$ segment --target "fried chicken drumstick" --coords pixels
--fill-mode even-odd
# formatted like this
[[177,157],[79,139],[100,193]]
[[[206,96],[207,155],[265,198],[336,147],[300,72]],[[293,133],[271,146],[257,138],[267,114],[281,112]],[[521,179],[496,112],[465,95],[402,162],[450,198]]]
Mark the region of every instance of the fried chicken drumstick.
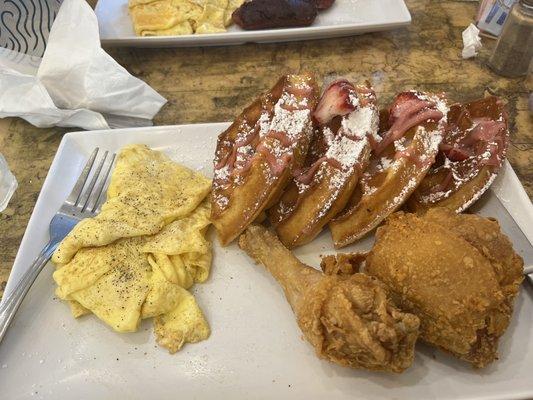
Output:
[[296,316],[298,324],[308,342],[312,344],[318,356],[343,366],[373,370],[401,372],[412,364],[414,356],[414,345],[418,335],[419,320],[416,316],[401,312],[390,303],[380,282],[372,277],[358,273],[347,277],[339,276],[326,276],[317,270],[302,263],[286,249],[274,234],[262,226],[253,225],[240,237],[239,246],[257,262],[263,264],[283,288],[287,298]]

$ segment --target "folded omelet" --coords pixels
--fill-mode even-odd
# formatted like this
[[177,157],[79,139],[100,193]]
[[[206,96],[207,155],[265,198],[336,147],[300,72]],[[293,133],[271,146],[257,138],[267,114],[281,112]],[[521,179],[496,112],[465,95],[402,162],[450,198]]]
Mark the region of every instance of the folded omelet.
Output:
[[130,1],[130,13],[135,31],[138,36],[162,36],[192,34],[194,32],[192,23],[199,18],[202,13],[202,7],[191,1],[183,1],[176,5],[171,1],[163,0],[141,3],[138,0],[134,1]]
[[80,248],[103,246],[121,238],[155,234],[161,230],[165,225],[178,218],[189,215],[202,201],[210,191],[210,180],[204,176],[172,161],[163,153],[154,151],[143,145],[132,145],[126,147],[119,153],[107,194],[107,200],[96,217],[82,220],[66,237],[53,255],[52,261],[57,264],[68,263]]
[[157,235],[147,238],[142,250],[149,255],[149,261],[158,265],[166,279],[185,288],[189,288],[195,283],[204,282],[209,276],[211,261],[211,244],[206,238],[206,232],[209,225],[210,205],[209,201],[204,201],[190,216],[177,220],[163,228]]
[[153,273],[151,283],[151,289],[141,311],[144,318],[154,317],[154,330],[157,342],[162,346],[166,348],[172,353],[176,352],[182,347],[184,343],[195,343],[199,341],[204,340],[210,335],[210,328],[205,318],[194,297],[188,291],[177,284],[172,283],[166,279],[156,263],[153,267]]
[[145,255],[140,251],[143,241],[143,237],[121,239],[109,245],[93,248],[85,248],[80,250],[69,263],[59,268],[53,275],[54,279],[58,285],[56,295],[60,298],[66,300],[74,300],[82,306],[90,311],[118,332],[131,332],[136,330],[140,322],[141,308],[149,292],[152,269]]
[[158,343],[169,350],[169,352],[174,353],[180,349],[184,343],[195,343],[206,339],[210,334],[210,330],[201,311],[196,302],[194,297],[187,291],[183,290],[184,295],[177,307],[170,312],[158,316],[154,318],[154,330]]
[[196,282],[204,282],[209,276],[212,255],[211,244],[206,236],[209,224],[210,204],[205,198],[209,192],[210,182],[207,178],[173,162],[161,153],[142,145],[134,145],[124,148],[119,154],[108,192],[108,199],[98,216],[80,222],[61,244],[52,259],[57,267],[53,277],[57,284],[56,294],[59,298],[68,301],[75,318],[91,312],[118,332],[136,331],[142,318],[153,318],[157,341],[172,352],[176,351],[186,342],[192,343],[207,338],[211,330],[195,299],[187,290]]
[[198,33],[211,33],[224,32],[232,22],[231,15],[245,0],[129,0],[129,10],[135,31],[138,36],[171,36]]

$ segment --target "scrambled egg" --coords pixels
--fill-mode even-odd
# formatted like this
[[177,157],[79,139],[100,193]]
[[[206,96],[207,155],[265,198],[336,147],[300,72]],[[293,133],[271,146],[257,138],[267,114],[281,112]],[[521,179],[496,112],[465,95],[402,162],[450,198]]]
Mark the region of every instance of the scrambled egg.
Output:
[[197,33],[210,33],[225,32],[227,27],[232,23],[231,15],[245,0],[129,0],[129,9],[135,31],[138,36],[162,36],[183,35]]
[[81,221],[60,245],[53,257],[54,263],[61,264],[68,263],[80,248],[108,245],[121,238],[157,234],[167,223],[190,214],[210,192],[210,181],[204,176],[173,162],[162,153],[154,151],[143,145],[133,145],[123,149],[118,156],[107,194],[107,200],[96,217]]
[[147,238],[142,251],[149,254],[148,260],[152,264],[157,264],[159,268],[167,280],[188,289],[195,283],[205,282],[209,275],[212,255],[211,244],[205,237],[206,231],[209,224],[210,208],[210,201],[204,201],[190,216],[173,222],[161,230],[157,235]]
[[69,302],[72,314],[77,317],[91,312],[118,332],[131,332],[137,329],[142,318],[154,317],[154,327],[158,343],[175,353],[186,342],[196,342],[209,337],[210,329],[193,296],[186,290],[196,283],[205,281],[209,275],[212,255],[211,244],[206,238],[209,221],[209,202],[205,200],[210,188],[210,181],[200,174],[174,163],[162,154],[141,145],[134,145],[124,148],[119,154],[108,192],[108,199],[98,216],[80,222],[59,246],[52,259],[58,269],[52,274],[58,286],[56,292],[58,297]]

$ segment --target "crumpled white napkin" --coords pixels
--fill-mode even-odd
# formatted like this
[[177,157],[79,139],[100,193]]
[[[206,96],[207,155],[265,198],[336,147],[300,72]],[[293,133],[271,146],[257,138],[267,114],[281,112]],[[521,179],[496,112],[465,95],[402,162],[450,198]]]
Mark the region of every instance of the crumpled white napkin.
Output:
[[481,40],[479,34],[480,30],[472,23],[462,32],[462,38],[464,47],[462,51],[462,57],[465,59],[471,58],[477,55],[477,51],[482,47]]
[[101,48],[96,16],[85,0],[64,0],[50,31],[46,49],[42,59],[0,47],[0,117],[18,116],[39,127],[61,126],[66,127],[78,127],[90,130],[121,126],[150,125],[150,121],[167,101],[147,84],[131,75]]

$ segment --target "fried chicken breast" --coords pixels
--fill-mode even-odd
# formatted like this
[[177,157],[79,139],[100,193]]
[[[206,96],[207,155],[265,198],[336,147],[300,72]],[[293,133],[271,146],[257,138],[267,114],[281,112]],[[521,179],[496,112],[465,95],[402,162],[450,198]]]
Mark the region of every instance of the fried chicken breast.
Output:
[[398,307],[404,311],[417,315],[420,319],[420,338],[426,342],[447,351],[479,368],[486,366],[497,358],[498,338],[502,336],[509,324],[513,309],[513,303],[522,280],[523,263],[520,257],[515,253],[509,240],[501,231],[497,222],[475,215],[456,215],[453,211],[437,208],[428,211],[424,216],[399,212],[390,217],[385,225],[377,230],[375,246],[367,257],[365,272],[381,280],[389,289],[390,294]]
[[296,316],[298,324],[306,339],[314,348],[318,356],[343,366],[373,370],[401,372],[412,364],[414,356],[414,345],[418,335],[419,319],[413,315],[399,311],[390,301],[381,283],[376,279],[364,274],[356,273],[350,276],[325,275],[319,271],[300,262],[289,250],[284,247],[275,234],[261,226],[253,225],[240,237],[239,244],[242,249],[257,262],[263,264],[284,289],[287,298]]

